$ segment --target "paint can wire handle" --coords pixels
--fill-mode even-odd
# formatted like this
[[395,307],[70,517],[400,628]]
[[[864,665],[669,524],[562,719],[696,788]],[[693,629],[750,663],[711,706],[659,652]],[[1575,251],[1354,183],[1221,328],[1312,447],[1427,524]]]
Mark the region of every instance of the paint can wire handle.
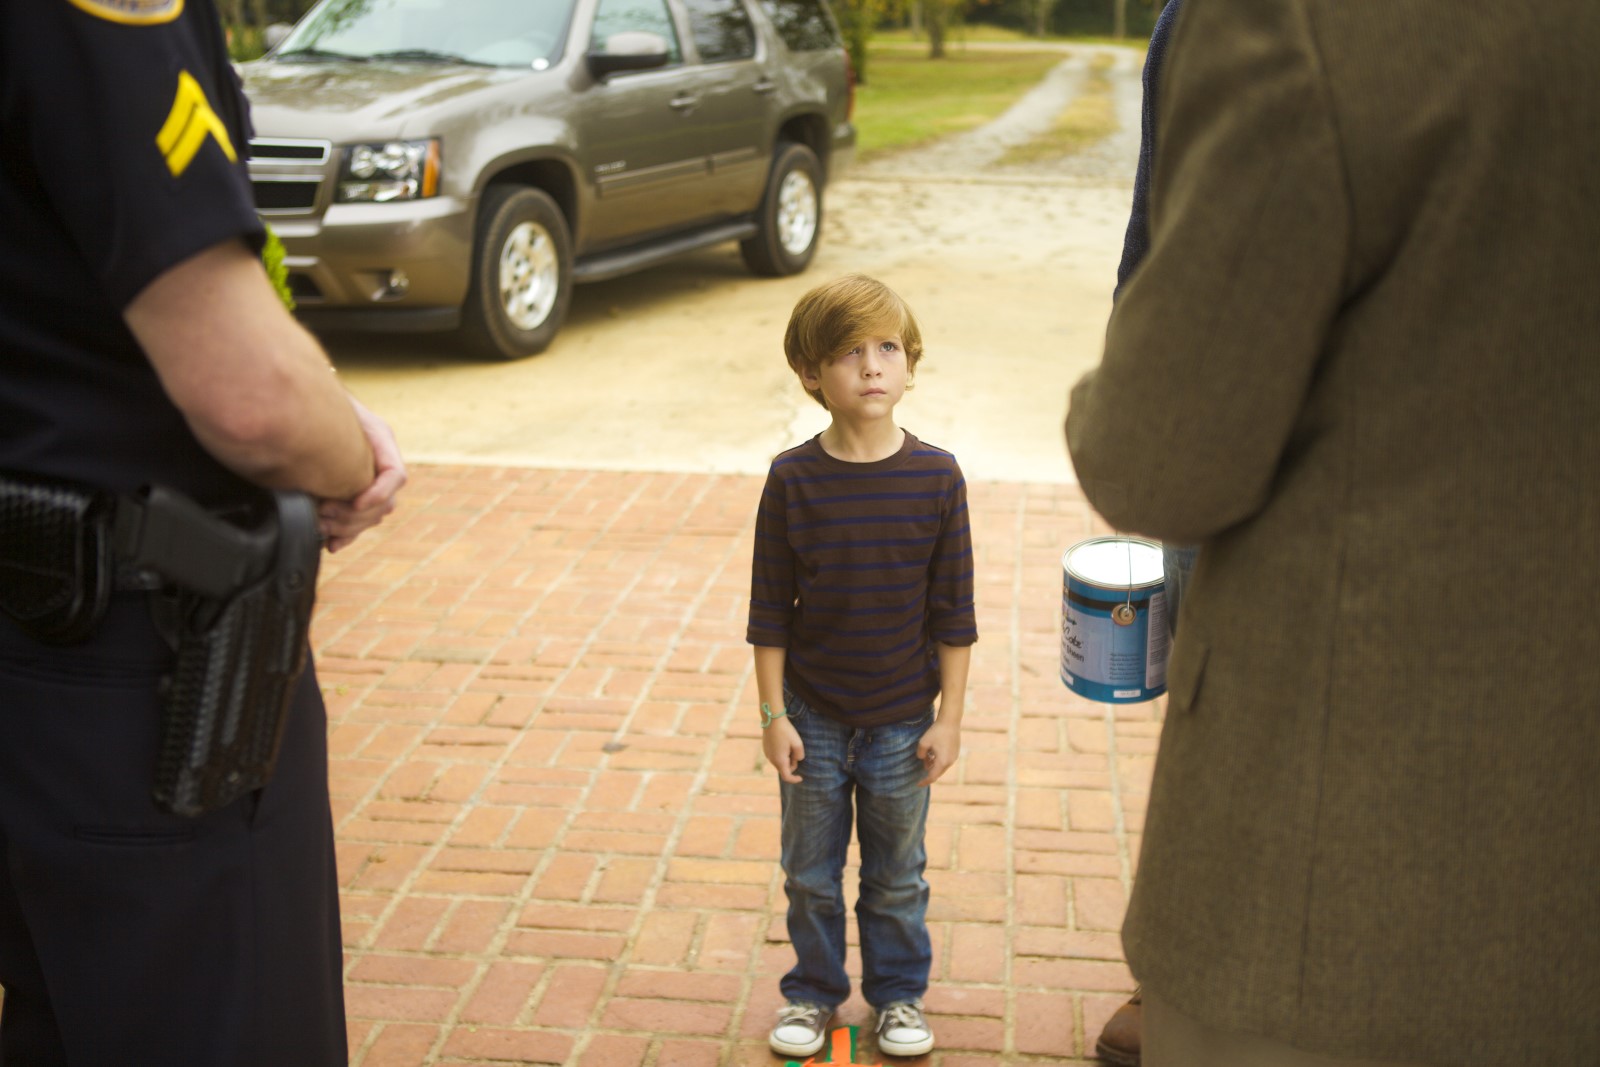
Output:
[[1125,539],[1125,545],[1127,553],[1127,573],[1128,577],[1125,603],[1114,608],[1111,612],[1111,617],[1114,623],[1120,626],[1130,626],[1137,620],[1137,612],[1132,603],[1132,592],[1134,567],[1133,560],[1133,543],[1131,539]]

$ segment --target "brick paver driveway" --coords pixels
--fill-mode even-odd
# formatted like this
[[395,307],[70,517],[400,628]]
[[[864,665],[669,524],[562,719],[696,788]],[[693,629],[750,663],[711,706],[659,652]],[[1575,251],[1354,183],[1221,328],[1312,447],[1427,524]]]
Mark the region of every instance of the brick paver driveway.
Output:
[[[596,1067],[777,1065],[764,1042],[787,961],[778,844],[776,779],[761,757],[750,653],[743,639],[757,477],[423,465],[390,523],[326,563],[315,636],[331,720],[330,742],[346,938],[352,1062],[367,1067],[524,1063]],[[982,483],[970,486],[978,564],[979,627],[962,760],[935,789],[929,839],[935,967],[930,1003],[941,1048],[916,1063],[961,1067],[1084,1062],[1100,1024],[1132,986],[1117,940],[1157,734],[1160,703],[1107,709],[1072,697],[1057,679],[1061,551],[1100,528],[1072,486]],[[857,996],[839,1019],[869,1029],[871,1014]],[[882,1060],[864,1040],[863,1062]]]

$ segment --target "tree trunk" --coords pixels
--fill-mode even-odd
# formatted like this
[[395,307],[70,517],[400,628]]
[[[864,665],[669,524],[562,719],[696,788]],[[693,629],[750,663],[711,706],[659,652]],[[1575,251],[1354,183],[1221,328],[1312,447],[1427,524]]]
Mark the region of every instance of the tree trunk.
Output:
[[1126,6],[1127,0],[1114,0],[1114,25],[1113,36],[1119,39],[1126,37],[1127,33],[1126,14]]
[[908,9],[909,13],[909,19],[908,26],[914,36],[920,35],[924,26],[924,7],[923,0],[913,0]]
[[835,9],[842,29],[857,84],[867,85],[867,41],[871,31],[872,15],[869,9],[870,0],[842,0]]
[[927,7],[925,13],[929,42],[929,59],[941,59],[945,57],[945,0],[927,0]]

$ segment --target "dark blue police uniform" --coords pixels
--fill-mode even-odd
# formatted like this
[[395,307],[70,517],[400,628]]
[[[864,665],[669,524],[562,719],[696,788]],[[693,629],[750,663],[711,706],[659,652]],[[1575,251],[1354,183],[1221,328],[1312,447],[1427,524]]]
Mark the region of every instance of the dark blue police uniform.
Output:
[[[174,655],[152,625],[145,593],[117,593],[102,625],[85,643],[67,648],[40,644],[0,619],[0,1067],[256,1067],[322,1067],[346,1062],[336,878],[326,772],[325,713],[312,669],[300,679],[275,776],[266,788],[196,820],[166,814],[151,800],[161,708],[159,687]],[[0,470],[65,479],[119,492],[161,482],[208,504],[228,504],[249,488],[202,450],[123,321],[122,311],[151,280],[195,253],[233,237],[258,245],[261,235],[244,166],[246,116],[211,0],[9,0],[0,7]]]

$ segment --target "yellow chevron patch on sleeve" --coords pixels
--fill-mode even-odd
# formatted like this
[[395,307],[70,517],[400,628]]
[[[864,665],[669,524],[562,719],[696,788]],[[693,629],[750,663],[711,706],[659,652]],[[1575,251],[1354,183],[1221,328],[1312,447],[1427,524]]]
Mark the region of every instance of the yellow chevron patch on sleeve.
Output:
[[105,20],[132,25],[153,25],[174,21],[182,12],[185,0],[69,0],[72,5],[89,14]]
[[156,138],[156,145],[162,153],[173,176],[178,177],[184,173],[209,136],[214,137],[230,161],[237,161],[237,155],[226,127],[211,106],[202,87],[186,70],[179,73],[177,92],[172,108]]

